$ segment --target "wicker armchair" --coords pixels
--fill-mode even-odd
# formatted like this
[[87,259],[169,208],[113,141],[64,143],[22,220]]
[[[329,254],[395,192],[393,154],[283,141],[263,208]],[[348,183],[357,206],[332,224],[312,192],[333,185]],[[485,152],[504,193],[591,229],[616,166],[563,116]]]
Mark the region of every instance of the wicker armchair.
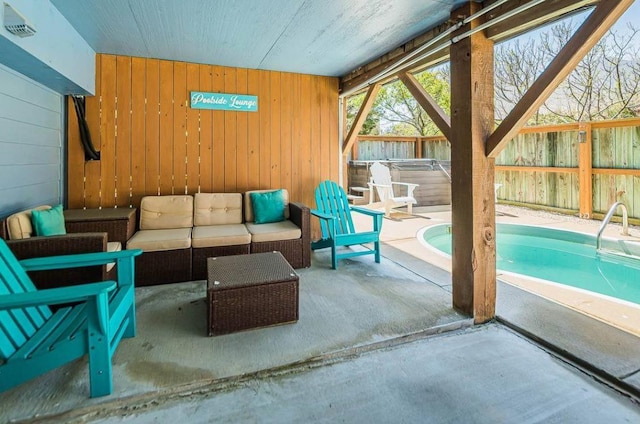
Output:
[[[44,237],[32,237],[15,240],[8,240],[8,233],[4,219],[0,223],[0,236],[7,241],[8,246],[19,260],[32,258],[94,252],[107,252],[107,233],[69,233],[65,235]],[[115,266],[102,265],[89,267],[29,272],[30,277],[38,289],[75,285],[104,280],[115,279]]]

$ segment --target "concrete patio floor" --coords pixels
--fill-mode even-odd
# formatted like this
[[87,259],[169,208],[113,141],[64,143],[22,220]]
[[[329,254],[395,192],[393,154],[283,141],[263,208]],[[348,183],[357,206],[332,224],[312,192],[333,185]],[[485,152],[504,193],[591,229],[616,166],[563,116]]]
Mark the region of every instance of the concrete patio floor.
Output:
[[388,259],[376,265],[371,255],[358,260],[341,262],[338,272],[330,269],[330,255],[328,251],[314,254],[312,267],[300,270],[300,317],[297,323],[207,338],[206,283],[201,281],[137,288],[136,293],[138,335],[134,338],[122,340],[114,356],[114,390],[112,396],[88,399],[88,376],[86,359],[77,361],[6,392],[0,394],[0,422],[50,416],[55,420],[69,421],[81,416],[125,405],[129,402],[142,402],[204,387],[221,380],[238,378],[265,370],[277,370],[301,363],[313,363],[344,355],[397,343],[398,338],[409,339],[472,325],[470,320],[452,310],[449,292]]
[[551,423],[608,423],[639,422],[640,410],[637,404],[552,356],[526,339],[496,324],[489,324],[379,350],[371,351],[317,368],[299,370],[295,373],[265,376],[207,393],[192,393],[180,399],[171,399],[126,415],[96,420],[101,423],[156,423],[161,422],[218,423],[337,423]]
[[[31,420],[47,422],[161,422],[185,418],[192,422],[296,422],[303,421],[395,422],[607,422],[640,421],[640,411],[635,400],[640,392],[640,338],[509,284],[498,283],[498,323],[472,327],[470,320],[451,309],[451,278],[444,258],[426,250],[416,239],[417,229],[449,220],[449,211],[417,211],[421,217],[396,221],[385,220],[383,227],[383,262],[375,265],[371,256],[341,261],[339,271],[329,269],[329,252],[316,252],[310,269],[300,270],[300,318],[299,323],[206,338],[206,313],[204,281],[137,289],[138,337],[121,342],[114,359],[114,394],[105,398],[89,399],[86,361],[78,361],[0,395],[0,422]],[[514,327],[531,338],[508,329]]]

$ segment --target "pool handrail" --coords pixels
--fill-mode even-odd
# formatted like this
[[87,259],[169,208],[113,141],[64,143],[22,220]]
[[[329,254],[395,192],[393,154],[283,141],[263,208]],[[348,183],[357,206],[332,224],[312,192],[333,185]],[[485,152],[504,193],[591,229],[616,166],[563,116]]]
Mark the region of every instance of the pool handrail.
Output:
[[601,248],[601,237],[605,228],[618,208],[621,207],[623,212],[622,216],[623,226],[621,233],[622,235],[627,236],[629,235],[628,230],[628,212],[626,207],[623,203],[618,201],[613,204],[606,215],[598,231],[596,239],[596,249],[598,252]]

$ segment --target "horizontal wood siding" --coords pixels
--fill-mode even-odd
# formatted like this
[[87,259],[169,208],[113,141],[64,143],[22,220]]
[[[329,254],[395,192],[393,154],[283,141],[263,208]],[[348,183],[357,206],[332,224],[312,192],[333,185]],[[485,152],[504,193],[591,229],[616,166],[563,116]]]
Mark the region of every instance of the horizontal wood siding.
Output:
[[[94,143],[101,152],[101,159],[98,163],[84,162],[78,138],[73,136],[77,131],[77,122],[69,118],[69,206],[74,208],[91,207],[137,207],[142,196],[149,195],[206,192],[242,192],[254,189],[285,188],[291,193],[291,200],[314,205],[313,191],[319,182],[326,179],[338,180],[338,80],[334,78],[129,57],[98,54],[96,61],[97,96],[87,99],[87,119],[90,123]],[[189,105],[189,91],[219,92],[258,95],[258,112],[215,111],[191,109]]]
[[62,96],[28,78],[0,65],[0,217],[22,210],[43,204],[55,205],[63,202],[62,186],[63,153],[62,144],[63,130],[62,126],[63,102]]

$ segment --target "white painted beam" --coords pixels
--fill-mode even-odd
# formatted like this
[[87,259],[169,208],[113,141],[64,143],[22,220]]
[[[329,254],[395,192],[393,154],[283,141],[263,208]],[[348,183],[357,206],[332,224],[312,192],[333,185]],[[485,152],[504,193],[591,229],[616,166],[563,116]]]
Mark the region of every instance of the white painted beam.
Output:
[[36,35],[22,38],[12,34],[5,29],[4,25],[0,25],[0,63],[36,81],[61,94],[93,94],[95,90],[95,52],[48,0],[4,0],[26,18],[36,29]]

